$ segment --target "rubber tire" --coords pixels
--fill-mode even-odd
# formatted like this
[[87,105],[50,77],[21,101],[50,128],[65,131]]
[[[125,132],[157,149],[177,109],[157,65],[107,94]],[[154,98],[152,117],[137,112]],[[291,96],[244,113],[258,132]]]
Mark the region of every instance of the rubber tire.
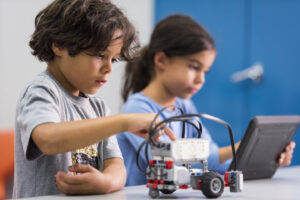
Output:
[[164,194],[171,194],[177,190],[173,190],[163,189],[161,190],[160,191]]
[[159,191],[156,189],[150,188],[149,191],[149,196],[153,199],[155,199],[159,197]]
[[[224,182],[222,178],[218,173],[214,172],[208,172],[203,174],[201,184],[201,189],[204,195],[208,198],[217,198],[222,195],[224,188]],[[218,188],[213,188],[214,186],[218,186]]]

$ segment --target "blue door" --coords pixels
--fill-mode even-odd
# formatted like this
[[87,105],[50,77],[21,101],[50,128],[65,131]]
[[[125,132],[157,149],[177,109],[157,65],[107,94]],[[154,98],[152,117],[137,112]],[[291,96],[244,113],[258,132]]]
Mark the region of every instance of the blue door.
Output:
[[[211,114],[224,119],[232,125],[236,141],[241,139],[251,118],[257,115],[275,115],[300,114],[300,64],[299,60],[300,54],[300,12],[300,1],[294,0],[283,1],[279,0],[228,0],[224,1],[210,0],[155,0],[155,22],[171,14],[180,13],[191,16],[207,29],[215,39],[217,50],[217,58],[206,79],[206,83],[202,90],[192,98],[199,112]],[[229,145],[229,137],[226,129],[220,125],[216,125],[208,121],[203,121],[209,129],[214,140],[221,146]],[[293,139],[300,144],[300,127]],[[293,164],[300,164],[300,157],[294,156]],[[256,76],[246,76],[249,71]],[[296,147],[295,155],[300,153]]]

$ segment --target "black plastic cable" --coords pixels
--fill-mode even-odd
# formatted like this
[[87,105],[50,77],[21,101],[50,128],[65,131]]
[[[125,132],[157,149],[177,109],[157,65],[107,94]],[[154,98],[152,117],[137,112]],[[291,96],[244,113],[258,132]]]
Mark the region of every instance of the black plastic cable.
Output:
[[196,116],[211,120],[224,125],[228,128],[230,139],[232,149],[234,165],[234,170],[237,170],[237,162],[236,153],[234,145],[234,140],[232,130],[230,125],[225,121],[219,118],[206,114],[188,114],[184,116],[196,117]]
[[[197,120],[196,120],[193,118],[187,117],[183,117],[183,115],[179,116],[181,117],[172,117],[167,119],[163,121],[156,125],[158,126],[157,127],[153,128],[157,130],[154,132],[158,132],[163,130],[163,128],[159,128],[159,129],[157,128],[163,124],[179,121],[181,121],[185,120],[185,123],[191,124],[195,129],[196,127],[196,129],[198,133],[198,138],[202,137],[201,136],[202,131],[202,127],[201,123]],[[187,121],[189,120],[193,120],[198,122],[199,126],[199,129],[193,122]],[[151,137],[153,137],[158,133],[156,133]]]
[[[153,137],[159,132],[163,130],[167,124],[176,121],[181,121],[184,119],[186,119],[185,123],[191,124],[197,131],[198,133],[198,138],[202,137],[201,136],[202,130],[202,126],[199,120],[189,117],[184,117],[184,115],[179,115],[182,117],[178,118],[176,115],[176,117],[168,118],[165,120],[161,122],[151,130]],[[150,143],[149,141],[153,138],[150,138],[149,136],[148,140],[145,140],[140,146],[137,153],[136,160],[137,165],[139,170],[143,173],[147,175],[141,168],[139,164],[138,159],[140,152],[143,146],[146,145],[145,148],[145,154],[146,162],[147,162],[149,166],[150,164],[149,160],[148,147]],[[187,120],[193,120],[198,122],[199,124],[199,128],[193,123]],[[155,143],[151,144],[155,146]],[[152,172],[155,174],[156,174],[154,171]],[[159,125],[160,127],[158,130]],[[150,170],[152,171],[151,167]],[[162,125],[164,126],[161,126]]]
[[[229,124],[225,121],[219,118],[206,114],[185,114],[187,115],[176,116],[166,119],[165,120],[161,122],[156,125],[158,127],[163,123],[169,123],[172,121],[176,120],[180,120],[180,119],[184,120],[190,117],[200,117],[208,119],[224,125],[228,128],[230,139],[232,150],[234,163],[234,167],[235,171],[237,168],[237,164],[236,151],[235,151],[233,135],[232,130]],[[195,120],[194,118],[190,120]]]
[[[177,106],[171,105],[163,108],[157,113],[150,125],[149,130],[149,135],[148,140],[146,140],[139,146],[136,157],[136,163],[138,168],[142,173],[147,174],[141,168],[138,160],[140,152],[143,146],[146,145],[145,148],[145,153],[146,163],[147,161],[148,165],[150,164],[149,161],[148,152],[149,140],[154,146],[155,144],[152,139],[158,132],[164,129],[167,125],[168,124],[164,124],[161,128],[160,130],[153,129],[153,124],[154,126],[155,122],[160,115],[163,111],[169,108],[174,107],[174,109],[178,108],[182,115],[184,114],[183,109]],[[183,136],[185,135],[185,122],[183,121],[182,137]]]
[[140,152],[142,148],[145,144],[147,141],[146,139],[144,142],[141,142],[143,143],[139,146],[136,157],[136,163],[139,170],[141,172],[146,175],[146,174],[141,168],[139,164],[138,157],[139,159]]
[[[187,122],[188,120],[197,121],[199,125],[200,131],[198,131],[198,136],[199,134],[198,138],[202,137],[201,136],[202,130],[202,126],[201,122],[194,117],[192,117],[185,115],[178,115],[180,116],[176,116],[168,118],[158,123],[154,128],[155,129],[156,129],[160,130],[156,132],[158,132],[160,131],[164,128],[158,128],[163,124],[165,124],[170,123],[176,121],[183,121],[183,120]],[[194,127],[198,130],[195,126],[194,123],[190,122],[189,123],[189,124],[193,124]],[[152,133],[152,136],[150,137],[154,137],[156,133]]]
[[[148,140],[145,140],[139,147],[136,160],[139,170],[145,174],[140,167],[138,161],[138,157],[140,153],[141,149],[143,145],[146,145],[145,150],[145,152],[146,160],[149,166],[148,148],[150,141],[155,147],[155,143],[152,139],[156,134],[164,129],[167,125],[168,124],[175,121],[183,121],[183,130],[182,135],[184,138],[185,134],[185,123],[191,124],[198,131],[198,135],[199,139],[201,137],[202,129],[202,125],[200,121],[194,118],[196,117],[200,117],[211,120],[224,125],[228,128],[231,144],[233,156],[235,171],[237,168],[237,163],[236,154],[234,146],[234,141],[231,127],[230,126],[227,122],[219,118],[206,114],[188,114],[184,115],[184,114],[168,118],[160,122],[154,126],[155,122],[161,113],[165,110],[171,107],[177,108],[179,107],[171,106],[167,106],[160,110],[155,117],[151,123],[149,129],[149,135]],[[188,121],[190,120],[194,120],[198,122],[199,126],[199,128],[192,122]],[[181,110],[182,111],[183,110],[179,108],[179,110]]]

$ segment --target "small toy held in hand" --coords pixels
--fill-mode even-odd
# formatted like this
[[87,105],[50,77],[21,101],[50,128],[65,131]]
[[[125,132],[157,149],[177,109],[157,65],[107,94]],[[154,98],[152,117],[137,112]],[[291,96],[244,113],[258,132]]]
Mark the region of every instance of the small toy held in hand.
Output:
[[[97,150],[95,146],[91,145],[89,146],[81,149],[75,150],[77,151],[72,152],[72,163],[73,165],[78,164],[88,164],[92,166],[97,169],[98,169],[98,163]],[[76,173],[74,172],[74,174],[78,174]]]

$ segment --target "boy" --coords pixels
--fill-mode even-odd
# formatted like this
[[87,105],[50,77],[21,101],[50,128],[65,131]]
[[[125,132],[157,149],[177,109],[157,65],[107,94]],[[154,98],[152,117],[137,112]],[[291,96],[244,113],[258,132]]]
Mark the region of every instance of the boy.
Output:
[[[56,194],[62,192],[66,194],[93,194],[106,193],[118,190],[124,186],[126,178],[126,172],[117,142],[113,135],[120,132],[128,131],[144,137],[155,114],[138,114],[118,115],[106,117],[108,111],[102,99],[88,94],[94,94],[108,79],[112,69],[112,63],[119,59],[128,61],[132,52],[137,46],[137,42],[135,29],[124,15],[116,6],[105,0],[56,0],[38,14],[35,20],[35,30],[30,41],[30,46],[33,50],[32,54],[37,56],[39,60],[47,62],[47,70],[36,76],[25,88],[17,106],[15,130],[15,170],[13,198],[29,197]],[[174,139],[173,133],[166,129],[166,133]]]

